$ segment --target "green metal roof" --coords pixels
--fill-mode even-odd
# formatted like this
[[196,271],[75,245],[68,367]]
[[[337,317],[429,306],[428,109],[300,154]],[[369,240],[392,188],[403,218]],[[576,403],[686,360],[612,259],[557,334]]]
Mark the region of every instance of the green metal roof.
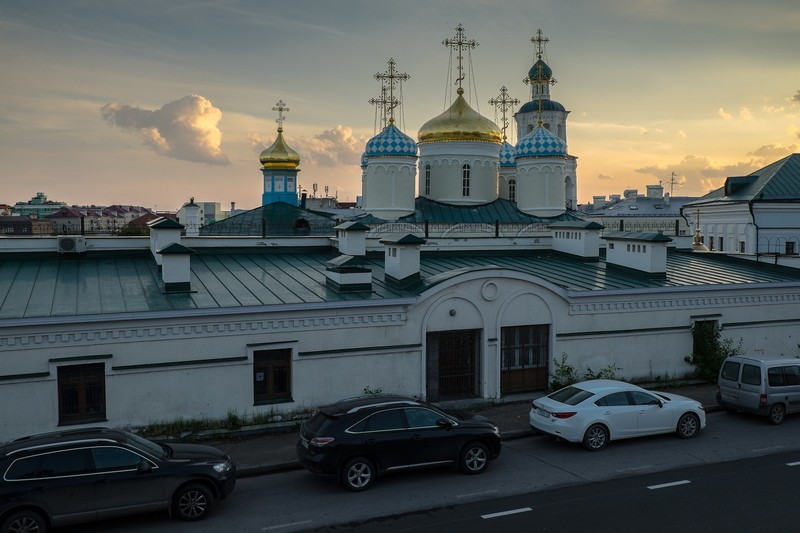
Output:
[[[537,223],[576,220],[582,220],[581,214],[575,211],[568,211],[556,217],[543,218],[529,215],[519,210],[514,202],[503,199],[498,199],[485,204],[475,205],[457,205],[442,203],[423,197],[417,197],[415,201],[415,213],[399,218],[396,222],[417,223],[429,222],[434,223],[448,223],[452,224],[465,223],[493,224],[498,221],[502,223]],[[369,225],[382,224],[386,221],[369,214],[357,220]]]
[[794,153],[746,176],[740,176],[728,177],[724,186],[684,206],[686,208],[710,203],[727,202],[755,202],[796,201],[800,200],[800,154]]
[[602,237],[603,239],[612,240],[642,241],[647,242],[672,242],[671,238],[657,232],[634,232],[614,231],[612,232],[606,232]]
[[274,202],[207,225],[200,228],[199,232],[201,236],[302,236],[306,235],[323,236],[335,236],[336,219],[331,214],[301,208],[284,202]]
[[121,318],[128,316],[146,317],[141,313],[199,310],[213,310],[290,305],[311,305],[350,301],[365,302],[399,298],[412,298],[434,285],[465,272],[496,267],[521,272],[574,292],[737,284],[800,283],[800,271],[778,268],[768,264],[728,258],[715,254],[695,254],[669,250],[666,277],[656,279],[624,269],[608,268],[605,261],[588,262],[564,254],[531,252],[510,254],[421,254],[421,281],[406,288],[397,288],[385,282],[383,255],[368,256],[362,265],[372,270],[372,291],[340,294],[326,286],[325,271],[330,261],[340,256],[336,250],[327,251],[295,253],[275,250],[210,253],[199,251],[191,256],[191,293],[165,294],[158,268],[150,253],[113,257],[96,257],[90,252],[81,257],[49,255],[24,259],[0,257],[0,325],[11,319],[59,318],[101,315],[98,319]]

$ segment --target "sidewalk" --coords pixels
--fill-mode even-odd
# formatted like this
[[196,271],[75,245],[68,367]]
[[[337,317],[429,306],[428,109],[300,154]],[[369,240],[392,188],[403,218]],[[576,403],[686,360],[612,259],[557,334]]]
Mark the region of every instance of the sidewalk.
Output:
[[[238,476],[242,477],[287,471],[301,468],[296,459],[295,446],[299,438],[299,430],[267,433],[241,437],[211,440],[203,443],[214,446],[226,452],[233,460],[237,467]],[[503,404],[493,404],[487,407],[475,409],[482,415],[497,424],[504,440],[533,436],[528,421],[530,401],[542,394],[532,394],[526,397],[521,396]],[[716,402],[717,385],[705,383],[691,383],[680,387],[664,388],[654,385],[645,387],[682,395],[695,399],[702,403],[707,413],[718,409]]]

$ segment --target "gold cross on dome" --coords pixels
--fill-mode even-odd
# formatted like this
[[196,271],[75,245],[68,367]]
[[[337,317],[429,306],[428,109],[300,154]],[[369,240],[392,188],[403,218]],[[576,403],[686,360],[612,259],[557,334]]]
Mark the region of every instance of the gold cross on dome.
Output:
[[544,45],[549,42],[549,38],[543,37],[543,33],[541,29],[537,29],[537,36],[531,38],[530,41],[536,44],[537,56],[538,59],[541,59],[544,51]]
[[282,131],[282,125],[285,118],[284,112],[290,110],[282,100],[279,100],[276,105],[276,106],[271,109],[274,111],[278,111],[278,119],[275,119]]
[[458,84],[459,88],[462,88],[462,82],[465,78],[463,71],[463,51],[477,47],[479,43],[475,40],[465,40],[465,31],[462,24],[459,23],[456,29],[456,37],[446,39],[441,43],[456,51],[457,51],[458,69],[458,77],[455,83]]

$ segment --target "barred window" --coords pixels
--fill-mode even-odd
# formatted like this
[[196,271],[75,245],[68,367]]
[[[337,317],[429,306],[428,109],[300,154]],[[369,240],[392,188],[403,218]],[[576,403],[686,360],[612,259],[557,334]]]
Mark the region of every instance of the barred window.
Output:
[[106,419],[105,385],[105,363],[86,364],[63,366],[58,367],[57,376],[58,383],[59,425],[81,423],[95,421],[102,421]]
[[291,400],[291,349],[280,349],[278,350],[263,350],[255,351],[253,357],[253,369],[254,403],[269,403],[284,400]]
[[511,202],[516,201],[516,182],[514,179],[510,179],[512,180],[509,180],[508,189],[508,198]]
[[462,196],[466,197],[470,196],[470,165],[465,163],[462,167]]

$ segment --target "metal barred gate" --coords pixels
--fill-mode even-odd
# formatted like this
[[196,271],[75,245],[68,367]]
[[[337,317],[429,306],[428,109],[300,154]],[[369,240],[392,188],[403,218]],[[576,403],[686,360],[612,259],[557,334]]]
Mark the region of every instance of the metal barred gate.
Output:
[[461,330],[454,331],[427,333],[426,376],[426,393],[428,401],[436,401],[480,397],[480,330]]

